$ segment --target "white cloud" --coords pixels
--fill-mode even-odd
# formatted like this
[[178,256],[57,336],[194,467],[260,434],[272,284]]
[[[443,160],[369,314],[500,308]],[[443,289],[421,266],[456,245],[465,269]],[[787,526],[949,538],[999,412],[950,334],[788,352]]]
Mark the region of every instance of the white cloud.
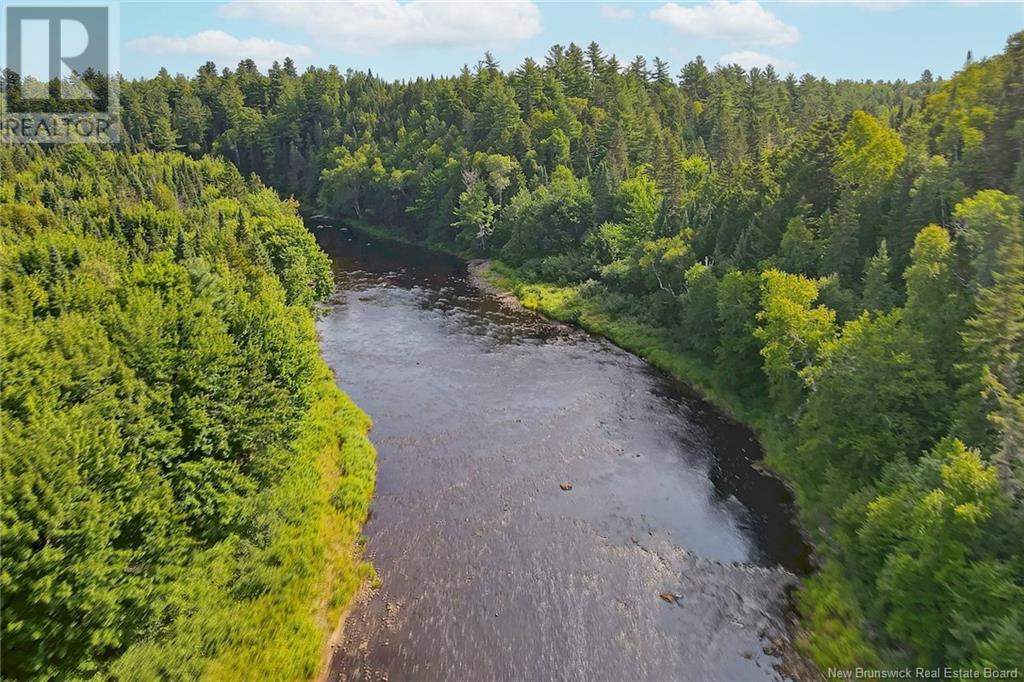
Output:
[[300,29],[318,43],[346,51],[371,52],[380,48],[396,46],[441,46],[464,45],[476,46],[519,41],[535,37],[541,30],[541,12],[533,0],[496,2],[434,2],[430,0],[412,0],[400,3],[396,0],[355,0],[344,2],[314,2],[279,0],[268,2],[247,2],[243,0],[233,0],[219,8],[219,14],[229,18],[259,18],[278,26],[285,26]]
[[724,54],[719,58],[718,63],[724,65],[737,64],[745,69],[749,69],[754,67],[763,68],[770,64],[774,66],[778,71],[788,71],[793,69],[795,65],[791,61],[750,50],[742,50]]
[[868,9],[886,11],[904,7],[912,4],[915,0],[805,0],[810,4],[839,5],[853,5]]
[[614,21],[621,21],[633,18],[634,14],[633,10],[628,8],[606,3],[602,3],[599,9],[601,16],[606,19]]
[[242,59],[251,58],[261,67],[267,67],[275,60],[282,61],[285,57],[302,58],[311,56],[312,50],[306,46],[254,37],[240,39],[220,30],[208,30],[184,37],[155,35],[129,41],[125,46],[131,50],[150,54],[169,55],[196,55],[216,61],[221,61],[226,65],[233,66]]
[[795,44],[800,38],[800,32],[796,27],[786,24],[777,17],[763,8],[756,0],[739,0],[733,3],[726,0],[713,0],[708,4],[685,7],[673,2],[669,2],[651,11],[650,16],[669,25],[682,34],[694,37],[726,40],[738,44],[776,46]]

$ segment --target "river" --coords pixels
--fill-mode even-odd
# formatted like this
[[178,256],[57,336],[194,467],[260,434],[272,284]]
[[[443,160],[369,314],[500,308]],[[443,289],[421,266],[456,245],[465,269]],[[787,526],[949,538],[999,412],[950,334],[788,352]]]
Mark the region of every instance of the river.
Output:
[[787,649],[785,623],[789,590],[807,566],[807,549],[794,525],[791,499],[782,485],[753,466],[762,454],[753,435],[673,380],[606,341],[506,306],[472,285],[464,265],[456,259],[338,227],[313,226],[318,242],[332,258],[338,288],[318,326],[323,354],[344,389],[375,421],[371,437],[379,452],[377,490],[367,528],[367,552],[382,580],[379,590],[364,590],[351,609],[329,667],[330,680],[782,680],[780,652]]

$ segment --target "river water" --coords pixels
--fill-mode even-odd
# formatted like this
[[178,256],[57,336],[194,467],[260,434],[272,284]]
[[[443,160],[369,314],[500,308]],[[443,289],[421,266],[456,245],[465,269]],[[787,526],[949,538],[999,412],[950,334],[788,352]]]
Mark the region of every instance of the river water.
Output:
[[761,453],[751,433],[696,397],[687,388],[611,344],[521,310],[508,309],[473,285],[460,261],[338,227],[316,227],[317,240],[333,259],[337,290],[319,326],[323,354],[344,389],[375,421],[371,437],[379,451],[377,490],[367,528],[367,552],[383,582],[378,590],[367,590],[354,602],[329,668],[330,680],[779,680],[788,590],[806,568],[807,549],[793,523],[791,501],[784,487],[752,466]]

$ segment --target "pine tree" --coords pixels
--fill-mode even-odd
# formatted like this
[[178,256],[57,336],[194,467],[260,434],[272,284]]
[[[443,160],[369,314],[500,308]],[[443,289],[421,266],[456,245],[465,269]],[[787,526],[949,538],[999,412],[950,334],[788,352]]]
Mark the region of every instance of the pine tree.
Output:
[[605,58],[598,43],[592,41],[587,48],[587,65],[592,77],[597,78],[603,73],[606,63]]
[[891,272],[891,264],[885,240],[882,240],[875,256],[870,259],[865,270],[862,306],[865,310],[884,313],[889,311],[897,305],[897,293],[890,280]]
[[[243,213],[242,209],[239,209],[236,220],[235,233],[235,239],[237,244],[243,244],[247,242],[249,236],[244,213]],[[223,212],[219,216],[220,227],[223,228]]]
[[672,82],[668,63],[656,56],[653,61],[653,78],[655,83],[660,86],[665,87],[670,86]]
[[975,314],[967,323],[967,328],[963,333],[964,346],[975,381],[969,385],[980,388],[982,403],[987,411],[987,418],[994,432],[992,460],[998,468],[1005,489],[1019,505],[1024,504],[1024,241],[1011,239],[1000,249],[992,285],[981,290]]
[[953,365],[960,359],[960,341],[958,333],[963,317],[962,298],[955,279],[953,246],[947,231],[940,227],[933,225],[923,229],[918,235],[911,253],[911,264],[904,273],[907,295],[904,318],[907,324],[919,332],[930,346],[933,358],[945,376],[951,377]]
[[855,282],[858,270],[859,254],[860,215],[856,208],[856,202],[852,196],[845,194],[840,201],[836,213],[831,216],[825,228],[825,246],[821,266],[822,273],[837,274],[844,283]]
[[188,248],[184,230],[179,230],[177,234],[176,243],[174,251],[174,257],[176,262],[180,263],[184,263],[187,259],[189,255],[188,252]]

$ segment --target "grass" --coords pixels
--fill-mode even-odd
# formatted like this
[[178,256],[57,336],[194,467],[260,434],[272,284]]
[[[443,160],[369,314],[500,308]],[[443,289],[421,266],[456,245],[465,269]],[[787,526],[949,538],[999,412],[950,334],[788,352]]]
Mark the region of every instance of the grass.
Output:
[[767,410],[748,401],[721,385],[715,378],[714,368],[702,359],[683,352],[667,330],[627,316],[609,314],[596,302],[580,295],[580,287],[526,281],[516,269],[500,261],[491,261],[483,276],[496,287],[513,293],[525,307],[557,320],[569,323],[606,338],[622,348],[637,355],[656,367],[693,387],[707,400],[762,434],[772,429]]
[[[710,363],[681,351],[670,331],[622,314],[608,314],[598,302],[581,295],[580,286],[567,286],[529,281],[513,267],[499,261],[491,261],[482,275],[494,286],[514,294],[523,306],[551,318],[572,324],[606,338],[694,388],[701,396],[756,432],[765,453],[765,464],[791,486],[800,509],[801,490],[794,484],[787,455],[792,448],[793,435],[785,432],[772,417],[767,404],[755,404],[720,384]],[[820,571],[805,578],[795,596],[795,605],[803,626],[793,635],[797,649],[822,669],[829,667],[880,667],[880,656],[869,642],[851,585],[837,564],[827,561]],[[800,513],[805,528],[815,529],[815,521]],[[824,539],[819,532],[811,532],[820,541]]]
[[[608,312],[596,301],[581,295],[581,287],[531,281],[515,268],[493,259],[481,274],[495,287],[513,293],[524,306],[547,317],[572,324],[607,339],[694,388],[701,396],[755,431],[765,453],[765,464],[790,484],[800,509],[801,490],[792,483],[790,458],[786,455],[792,448],[793,435],[785,432],[774,418],[766,401],[757,402],[739,395],[719,382],[713,367],[706,361],[683,351],[670,331],[624,314]],[[802,624],[793,635],[798,650],[822,669],[832,666],[847,667],[879,667],[881,658],[865,634],[862,616],[851,593],[853,589],[839,566],[827,561],[820,571],[805,578],[795,596],[795,606]],[[361,221],[348,221],[356,228],[380,238],[424,247],[437,252],[467,258],[466,254],[442,247],[420,244],[386,228]],[[823,540],[814,520],[801,513],[801,519],[817,540]]]
[[362,583],[377,579],[372,566],[363,560],[359,540],[373,491],[376,466],[374,449],[367,436],[372,421],[335,384],[330,368],[321,359],[315,399],[293,451],[293,458],[277,485],[253,503],[267,510],[268,528],[266,543],[222,543],[195,565],[194,574],[179,582],[190,592],[182,597],[187,609],[176,618],[168,634],[131,648],[116,664],[111,677],[126,680],[189,679],[220,680],[308,680],[315,677],[325,658],[326,646],[345,609]]

